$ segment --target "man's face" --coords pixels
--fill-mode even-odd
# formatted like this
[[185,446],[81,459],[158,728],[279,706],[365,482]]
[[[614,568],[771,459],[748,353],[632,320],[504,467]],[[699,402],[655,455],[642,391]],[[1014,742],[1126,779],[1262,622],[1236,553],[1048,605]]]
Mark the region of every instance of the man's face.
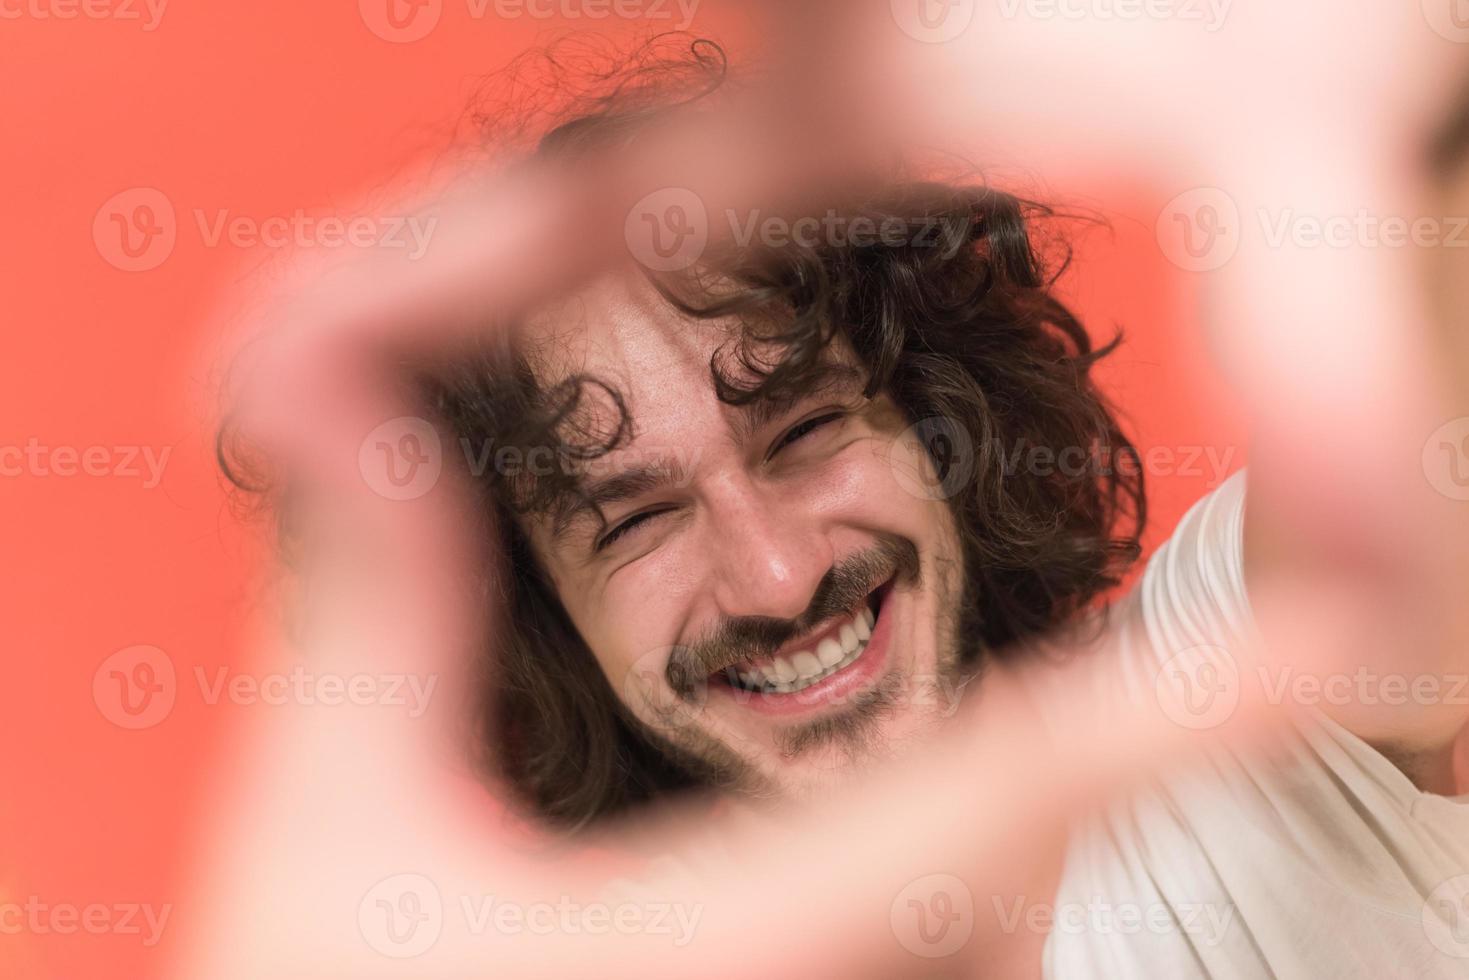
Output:
[[[647,729],[749,791],[780,796],[819,794],[861,763],[910,744],[954,709],[958,695],[956,639],[952,634],[963,577],[955,521],[939,493],[931,465],[902,414],[887,397],[862,398],[865,373],[844,346],[831,349],[829,375],[793,400],[734,407],[719,401],[711,378],[710,357],[734,336],[735,323],[685,320],[636,276],[610,276],[534,319],[526,336],[542,383],[585,373],[622,395],[630,422],[629,437],[617,450],[586,465],[581,484],[602,509],[531,521],[528,534],[565,608],[618,697]],[[594,410],[593,427],[616,418],[609,400]]]

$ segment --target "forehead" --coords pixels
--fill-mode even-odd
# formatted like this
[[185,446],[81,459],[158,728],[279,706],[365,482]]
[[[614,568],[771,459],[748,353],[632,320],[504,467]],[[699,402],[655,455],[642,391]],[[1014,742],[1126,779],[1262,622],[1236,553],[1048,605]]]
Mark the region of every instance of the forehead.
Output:
[[634,273],[609,273],[527,317],[517,339],[540,388],[548,391],[567,379],[582,378],[597,382],[580,388],[585,394],[555,436],[595,444],[618,428],[624,412],[629,426],[618,449],[578,462],[573,469],[575,489],[558,491],[552,510],[530,516],[531,537],[543,551],[562,541],[566,531],[592,516],[585,503],[596,498],[599,486],[631,472],[646,469],[646,480],[684,481],[690,474],[665,469],[676,454],[726,438],[730,419],[728,407],[719,401],[711,378],[710,361],[721,345],[736,335],[736,322],[691,318],[678,311],[643,277]]
[[703,320],[685,316],[665,300],[652,285],[637,273],[620,272],[603,275],[572,294],[535,312],[524,324],[520,341],[539,383],[547,387],[574,376],[588,376],[612,388],[623,400],[638,432],[661,421],[674,422],[713,408],[716,401],[709,366],[720,346],[735,337],[740,326],[733,319]]
[[736,405],[722,400],[714,378],[714,359],[724,380],[744,381],[725,345],[745,340],[746,323],[737,318],[702,319],[682,314],[639,274],[609,274],[527,317],[517,340],[540,389],[548,391],[573,378],[578,395],[551,437],[586,447],[613,444],[615,448],[579,457],[562,478],[531,479],[550,492],[549,506],[530,515],[531,531],[551,529],[551,538],[560,539],[573,522],[607,501],[624,500],[669,484],[685,486],[696,477],[690,461],[710,459],[710,453],[744,452],[763,430],[812,397],[862,398],[867,377],[845,339],[834,339],[790,384],[764,397]]

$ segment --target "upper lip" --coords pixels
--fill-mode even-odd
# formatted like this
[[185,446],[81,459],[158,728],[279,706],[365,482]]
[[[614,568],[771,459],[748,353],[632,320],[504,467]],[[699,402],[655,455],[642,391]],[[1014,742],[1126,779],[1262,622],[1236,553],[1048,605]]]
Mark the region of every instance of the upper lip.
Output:
[[747,657],[721,664],[710,673],[722,673],[733,668],[743,668],[768,664],[778,657],[788,657],[798,652],[811,650],[825,638],[836,636],[841,626],[848,621],[863,608],[874,605],[874,594],[887,587],[893,579],[889,577],[868,591],[861,602],[846,611],[829,617],[810,631],[788,641],[775,651],[754,657]]
[[803,650],[810,651],[820,643],[822,639],[837,636],[840,625],[850,620],[860,609],[860,605],[841,614],[831,617],[815,630],[789,641],[775,652],[752,659],[742,660],[731,666],[740,667],[757,666],[769,663],[777,657],[788,657]]

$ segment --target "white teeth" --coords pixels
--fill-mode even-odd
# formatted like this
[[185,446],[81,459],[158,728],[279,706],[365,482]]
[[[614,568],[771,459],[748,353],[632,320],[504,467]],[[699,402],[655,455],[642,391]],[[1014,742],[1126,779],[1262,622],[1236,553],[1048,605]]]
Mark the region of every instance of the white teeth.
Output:
[[[811,678],[821,673],[825,662],[824,654],[819,660],[817,655],[807,651],[801,651],[792,656],[792,664],[795,670],[800,674],[802,679]],[[817,647],[819,652],[822,647]],[[824,646],[826,641],[821,645]]]
[[736,671],[742,685],[754,690],[778,693],[795,693],[848,666],[861,656],[871,635],[875,617],[865,606],[848,622],[839,627],[835,636],[829,636],[816,646],[815,651],[800,651],[786,657],[778,656],[763,664]]
[[798,673],[791,663],[780,657],[775,657],[765,668],[766,676],[780,684],[789,684],[797,679]]

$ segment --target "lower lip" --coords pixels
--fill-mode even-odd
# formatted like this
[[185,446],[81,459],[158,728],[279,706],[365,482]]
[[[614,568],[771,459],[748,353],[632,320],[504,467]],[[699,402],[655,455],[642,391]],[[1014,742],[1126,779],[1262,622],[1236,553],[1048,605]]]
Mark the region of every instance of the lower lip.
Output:
[[895,589],[889,586],[882,594],[872,634],[860,656],[846,667],[799,691],[790,693],[752,691],[730,685],[721,678],[711,682],[710,687],[734,699],[742,706],[770,716],[784,716],[806,713],[857,697],[873,686],[887,662],[892,627],[888,613]]

